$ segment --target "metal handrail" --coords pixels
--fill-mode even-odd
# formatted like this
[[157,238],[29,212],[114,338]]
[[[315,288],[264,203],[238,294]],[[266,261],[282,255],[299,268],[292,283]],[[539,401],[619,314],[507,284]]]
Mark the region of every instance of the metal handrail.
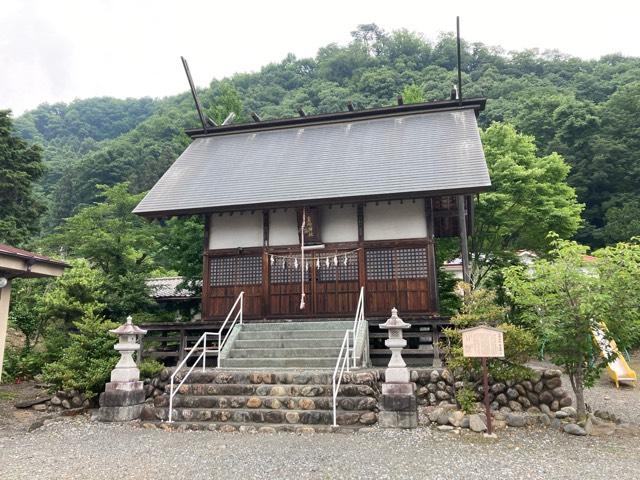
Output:
[[[218,346],[217,367],[220,368],[220,353],[230,333],[235,325],[238,318],[241,326],[243,323],[243,303],[244,291],[242,291],[237,298],[227,316],[220,329],[217,333],[218,339]],[[224,338],[222,340],[221,335],[224,328],[235,309],[239,302],[239,308],[238,312],[235,317]],[[204,364],[203,369],[204,371]]]
[[[355,315],[353,328],[346,330],[333,374],[332,381],[333,415],[333,426],[337,426],[336,410],[337,408],[337,398],[340,385],[345,368],[349,373],[350,369],[350,361],[351,359],[353,368],[356,368],[357,352],[356,354],[357,336],[358,330],[364,321],[364,287],[361,287],[360,294]],[[349,346],[349,335],[353,340],[353,345]],[[340,374],[337,373],[340,368]],[[352,355],[350,352],[351,347]]]
[[[237,298],[218,332],[204,332],[186,356],[176,368],[170,378],[170,388],[169,411],[168,422],[172,423],[173,401],[174,397],[198,363],[202,360],[202,371],[205,372],[206,362],[206,356],[207,352],[217,352],[217,367],[220,368],[220,353],[231,331],[239,318],[239,323],[243,325],[243,303],[244,291],[242,291]],[[189,369],[176,388],[174,388],[174,382],[176,374],[184,367],[189,359],[202,343],[202,352],[197,359]],[[218,336],[218,344],[216,349],[207,350],[206,340],[208,335]],[[238,305],[239,302],[239,308],[232,323],[223,339],[222,338],[222,333],[228,321]]]
[[361,288],[353,327],[352,332],[353,343],[352,348],[353,352],[352,357],[353,367],[356,368],[357,358],[356,348],[357,342],[357,334],[361,324],[364,322],[364,286]]
[[[333,393],[332,391],[333,403],[333,427],[337,426],[337,417],[336,412],[337,408],[336,403],[339,388],[345,368],[349,373],[349,336],[350,332],[348,329],[345,333],[336,365],[333,373],[332,384]],[[338,370],[340,367],[340,372],[338,376]]]

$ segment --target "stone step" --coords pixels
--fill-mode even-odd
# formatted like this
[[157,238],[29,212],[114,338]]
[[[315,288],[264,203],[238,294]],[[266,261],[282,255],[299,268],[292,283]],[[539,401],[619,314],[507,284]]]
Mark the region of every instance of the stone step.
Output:
[[[337,347],[305,348],[236,348],[235,343],[230,352],[228,358],[237,359],[263,358],[278,359],[301,358],[313,357],[320,358],[332,358],[334,366],[341,348]],[[226,363],[226,359],[223,361]]]
[[236,340],[233,345],[233,348],[262,348],[266,349],[291,348],[307,348],[330,347],[341,348],[342,337],[327,338],[322,338],[286,339],[263,339],[263,338],[247,340]]
[[281,432],[296,433],[356,433],[362,428],[368,426],[364,424],[347,425],[335,427],[331,425],[318,425],[284,424],[244,423],[226,422],[218,423],[209,421],[201,422],[192,422],[174,421],[170,423],[158,420],[152,421],[147,420],[142,423],[143,427],[148,428],[153,427],[165,430],[191,430],[198,431],[243,432],[250,433],[252,432],[270,434]]
[[328,368],[335,368],[337,358],[321,357],[303,357],[281,358],[252,357],[253,358],[226,358],[221,361],[222,366],[226,368],[250,368],[254,369],[259,366],[261,368],[290,368],[305,369]]
[[[333,410],[333,396],[239,396],[235,395],[229,396],[216,395],[210,396],[188,395],[176,395],[173,400],[173,407],[220,409],[256,409],[261,408],[287,410]],[[347,411],[372,411],[377,408],[376,398],[364,396],[351,396],[349,397],[338,397],[336,405],[339,409]],[[154,407],[169,407],[169,396],[159,396],[154,399]]]
[[[203,371],[199,368],[194,369],[187,378],[183,387],[189,384],[233,385],[242,384],[249,384],[257,386],[264,384],[268,386],[281,385],[331,385],[333,372],[328,372],[324,369],[320,370],[314,369],[286,370],[268,369],[264,367],[250,370],[228,368],[210,369]],[[376,384],[380,372],[373,370],[356,370],[343,373],[342,385],[354,383],[361,385],[372,385]],[[175,376],[175,385],[179,384],[189,370],[184,368]]]
[[[182,395],[205,396],[270,396],[279,397],[284,396],[303,397],[332,396],[332,384],[281,384],[277,385],[267,384],[242,384],[186,383],[181,386],[176,398]],[[342,383],[339,388],[338,393],[340,397],[376,396],[376,392],[370,385],[362,384],[349,384]]]
[[[287,423],[307,425],[322,424],[329,425],[333,423],[333,415],[331,410],[284,410],[262,409],[239,409],[177,408],[173,408],[172,420],[179,421],[194,422],[227,422],[242,423],[279,424]],[[338,425],[371,424],[378,420],[375,412],[344,411],[339,410],[336,417]],[[156,408],[156,415],[162,420],[168,420],[168,408]]]
[[263,331],[251,330],[253,331],[241,330],[237,336],[237,340],[252,340],[275,339],[311,339],[322,338],[320,339],[334,338],[342,340],[345,334],[346,329],[338,330],[317,329],[311,330],[303,329],[305,330],[285,330]]
[[353,327],[353,321],[341,321],[310,322],[293,322],[271,323],[246,323],[242,325],[242,330],[247,332],[252,331],[289,331],[312,330],[345,330]]

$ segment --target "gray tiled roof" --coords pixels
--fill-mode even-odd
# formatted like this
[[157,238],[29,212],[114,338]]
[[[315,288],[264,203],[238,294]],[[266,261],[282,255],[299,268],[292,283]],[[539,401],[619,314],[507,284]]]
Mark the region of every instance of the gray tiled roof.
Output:
[[160,277],[147,279],[146,283],[149,288],[151,297],[156,299],[169,298],[193,298],[194,294],[187,289],[177,287],[184,281],[184,277],[178,276],[176,277]]
[[283,204],[289,202],[324,200],[336,198],[359,198],[391,194],[467,191],[479,191],[491,185],[473,108],[459,110],[425,112],[313,125],[197,137],[137,206],[133,212],[145,215],[195,212],[233,207]]

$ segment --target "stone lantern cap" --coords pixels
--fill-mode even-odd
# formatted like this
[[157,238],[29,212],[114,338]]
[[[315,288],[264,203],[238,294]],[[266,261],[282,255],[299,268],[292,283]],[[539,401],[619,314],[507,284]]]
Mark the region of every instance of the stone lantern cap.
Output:
[[115,329],[108,331],[111,333],[118,335],[143,335],[147,333],[147,331],[136,326],[132,324],[132,316],[127,316],[126,323],[122,325]]
[[406,329],[411,327],[411,325],[406,323],[400,318],[399,318],[397,314],[398,312],[396,308],[393,308],[391,317],[384,323],[379,325],[379,328],[384,329]]

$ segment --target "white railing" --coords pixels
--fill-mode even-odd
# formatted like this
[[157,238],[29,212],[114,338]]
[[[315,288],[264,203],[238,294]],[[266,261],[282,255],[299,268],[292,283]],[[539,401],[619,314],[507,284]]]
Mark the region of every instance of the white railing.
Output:
[[349,336],[350,332],[348,329],[345,333],[335,369],[334,370],[332,379],[333,399],[333,427],[337,426],[337,418],[336,414],[337,406],[337,397],[340,385],[345,368],[349,372]]
[[[360,294],[355,315],[353,328],[346,330],[333,374],[332,382],[333,408],[333,426],[337,426],[336,419],[337,399],[338,393],[344,370],[350,371],[350,362],[352,363],[352,367],[356,369],[357,363],[357,354],[356,349],[358,332],[364,321],[364,287],[361,287]],[[353,341],[350,348],[349,339],[350,335]],[[365,349],[361,354],[367,354]],[[368,349],[368,346],[363,347]]]
[[[229,335],[238,320],[241,326],[243,323],[243,304],[244,290],[239,295],[228,314],[220,329],[217,333],[218,338],[217,359],[217,367],[220,368],[220,354]],[[237,312],[231,324],[228,328],[225,336],[222,339],[221,334],[236,308],[239,307]],[[206,354],[206,344],[205,346],[205,356]],[[203,365],[203,372],[204,370],[204,363]]]
[[[176,368],[170,378],[170,387],[169,412],[168,421],[172,423],[173,399],[179,390],[198,363],[202,360],[202,370],[204,373],[206,366],[206,353],[217,353],[217,367],[220,368],[220,354],[227,340],[230,333],[238,321],[241,326],[243,323],[243,302],[244,292],[241,292],[234,303],[218,332],[204,332],[185,357]],[[191,356],[200,348],[203,350],[175,389],[174,387],[175,375],[184,367]],[[217,336],[217,348],[213,349],[207,349],[207,336]],[[233,314],[237,310],[232,322],[223,338],[222,333]]]
[[354,325],[352,331],[352,337],[353,341],[352,346],[352,364],[354,368],[357,366],[357,356],[356,347],[358,343],[357,338],[358,332],[360,327],[364,321],[364,285],[361,289],[354,321]]

